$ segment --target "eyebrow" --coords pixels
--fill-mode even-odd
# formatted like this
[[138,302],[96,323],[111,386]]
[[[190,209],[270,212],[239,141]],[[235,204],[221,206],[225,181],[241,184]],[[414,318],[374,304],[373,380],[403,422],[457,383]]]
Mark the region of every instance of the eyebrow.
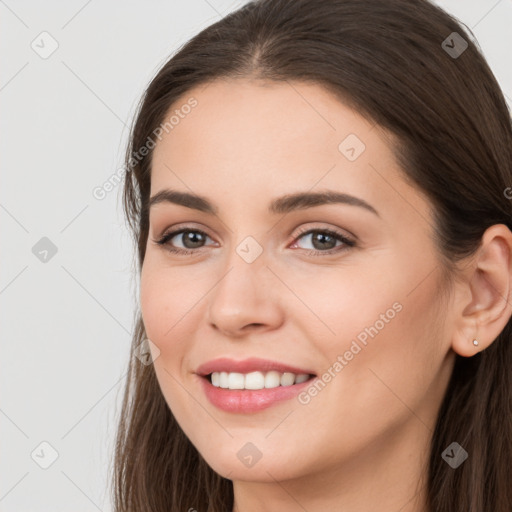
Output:
[[[285,214],[297,210],[302,210],[326,204],[343,204],[360,207],[365,209],[380,217],[379,214],[375,208],[362,199],[348,194],[328,190],[321,192],[302,192],[289,194],[275,199],[269,204],[269,212],[273,214]],[[218,212],[218,208],[212,204],[209,200],[202,196],[190,193],[167,189],[163,189],[150,198],[148,208],[160,203],[171,203],[183,206],[206,213],[216,215]]]

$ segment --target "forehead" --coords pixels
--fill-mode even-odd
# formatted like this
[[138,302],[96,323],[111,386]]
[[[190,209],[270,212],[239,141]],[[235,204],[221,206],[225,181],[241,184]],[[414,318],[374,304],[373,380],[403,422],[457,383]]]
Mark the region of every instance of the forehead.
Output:
[[[371,204],[379,204],[381,208],[394,207],[404,194],[419,208],[426,208],[417,192],[405,183],[393,155],[390,136],[378,126],[360,115],[318,84],[295,82],[266,82],[237,79],[233,80],[220,80],[192,89],[172,105],[164,119],[174,115],[173,127],[162,135],[154,150],[151,177],[151,196],[165,187],[209,196],[222,194],[222,200],[244,201],[249,198],[260,198],[265,204],[270,197],[297,191],[311,190],[315,187],[331,188],[362,197]],[[192,98],[196,105],[191,108],[183,107],[191,103]]]
[[[173,116],[175,123],[155,149],[155,158],[162,156],[179,160],[186,155],[188,161],[215,156],[218,163],[234,161],[245,164],[246,169],[258,167],[261,172],[261,162],[273,163],[283,158],[296,160],[316,152],[337,159],[340,155],[338,146],[348,134],[356,135],[362,142],[374,126],[340,102],[319,85],[302,83],[239,80],[220,80],[195,88],[174,103],[165,117],[169,119],[173,113],[179,114],[181,110],[188,110],[188,114]],[[198,103],[191,109],[184,108],[192,97]]]

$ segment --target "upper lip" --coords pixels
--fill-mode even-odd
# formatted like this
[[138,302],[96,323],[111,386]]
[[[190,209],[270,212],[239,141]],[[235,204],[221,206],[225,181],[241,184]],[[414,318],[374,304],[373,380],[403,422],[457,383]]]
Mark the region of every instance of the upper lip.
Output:
[[297,374],[313,374],[315,373],[307,369],[303,369],[293,366],[275,361],[267,360],[259,358],[251,358],[237,361],[229,358],[218,358],[202,364],[196,369],[196,373],[201,376],[206,376],[214,372],[227,372],[248,373],[254,371],[277,371],[283,373],[287,372]]

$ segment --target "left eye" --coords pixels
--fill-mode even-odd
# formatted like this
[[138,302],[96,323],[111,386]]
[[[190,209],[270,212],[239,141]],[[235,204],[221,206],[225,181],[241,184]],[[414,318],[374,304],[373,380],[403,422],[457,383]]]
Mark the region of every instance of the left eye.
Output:
[[341,233],[332,230],[324,229],[312,229],[300,234],[296,239],[299,240],[307,237],[311,237],[311,241],[313,246],[312,250],[316,252],[327,253],[331,252],[332,250],[336,248],[336,242],[341,242],[341,244],[339,245],[351,247],[355,245],[355,243]]

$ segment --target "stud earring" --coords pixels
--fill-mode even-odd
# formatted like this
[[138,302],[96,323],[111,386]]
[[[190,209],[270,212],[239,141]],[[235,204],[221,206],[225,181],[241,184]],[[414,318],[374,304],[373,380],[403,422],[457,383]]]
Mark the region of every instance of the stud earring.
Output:
[[479,343],[478,342],[475,338],[473,341],[473,345],[476,346],[478,346]]

